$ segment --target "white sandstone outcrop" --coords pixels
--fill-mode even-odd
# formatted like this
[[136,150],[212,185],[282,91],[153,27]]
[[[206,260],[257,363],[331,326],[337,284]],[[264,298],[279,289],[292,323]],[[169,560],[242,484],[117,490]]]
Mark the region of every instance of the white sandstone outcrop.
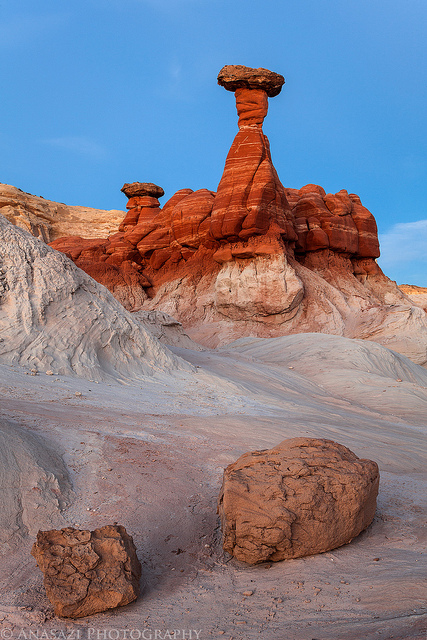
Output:
[[0,362],[7,364],[19,364],[42,371],[50,370],[55,374],[74,374],[91,379],[132,379],[179,369],[189,370],[190,366],[172,354],[151,335],[112,295],[109,291],[77,267],[65,256],[0,216]]
[[215,301],[217,310],[223,315],[235,320],[249,319],[255,316],[262,317],[281,314],[283,319],[293,317],[297,312],[304,295],[303,284],[289,264],[285,254],[278,254],[270,256],[257,256],[251,260],[237,260],[224,263],[215,280]]
[[132,314],[146,329],[162,343],[171,346],[199,351],[204,350],[202,346],[192,340],[185,332],[180,322],[165,312],[157,310],[146,311],[140,310]]
[[143,309],[162,309],[179,320],[190,337],[197,342],[210,348],[222,346],[246,335],[263,338],[313,332],[374,341],[408,357],[414,362],[423,366],[427,364],[427,314],[398,289],[397,285],[383,276],[377,283],[374,277],[362,283],[352,276],[341,276],[338,282],[329,281],[323,276],[293,260],[288,262],[285,257],[280,269],[276,255],[269,259],[261,257],[243,261],[244,267],[239,267],[239,262],[225,263],[215,279],[204,276],[196,284],[189,278],[182,278],[165,283],[159,287],[154,297],[145,301]]

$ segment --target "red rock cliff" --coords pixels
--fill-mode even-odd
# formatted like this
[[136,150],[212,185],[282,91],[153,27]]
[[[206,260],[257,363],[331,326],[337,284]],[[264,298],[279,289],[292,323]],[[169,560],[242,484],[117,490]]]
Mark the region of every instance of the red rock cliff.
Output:
[[[411,324],[410,301],[381,271],[375,260],[380,254],[375,220],[356,195],[343,190],[327,195],[322,187],[310,183],[300,189],[284,189],[272,162],[269,143],[261,128],[268,109],[268,99],[279,94],[284,82],[283,77],[268,70],[227,65],[218,75],[218,84],[235,93],[239,128],[226,160],[224,171],[217,191],[181,189],[160,208],[163,189],[151,183],[127,183],[122,190],[128,198],[128,212],[117,232],[108,238],[89,241],[76,237],[60,238],[50,245],[68,254],[76,264],[109,288],[128,310],[158,308],[178,318],[195,338],[210,346],[244,335],[269,336],[308,331],[320,331],[355,337],[375,337],[381,342],[382,331],[387,335],[399,327],[400,335],[391,345],[404,351],[413,340],[402,327]],[[427,360],[426,348],[414,358]]]

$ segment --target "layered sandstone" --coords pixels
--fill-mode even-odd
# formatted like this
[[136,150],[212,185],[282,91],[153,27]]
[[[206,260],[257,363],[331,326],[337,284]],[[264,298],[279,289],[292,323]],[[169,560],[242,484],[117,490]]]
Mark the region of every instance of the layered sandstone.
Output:
[[427,288],[411,285],[402,284],[404,285],[399,285],[399,289],[416,305],[419,306],[427,312]]
[[234,463],[226,468],[217,507],[221,518],[224,550],[239,560],[252,564],[268,561],[277,561],[321,553],[348,543],[371,523],[375,513],[379,482],[378,464],[370,460],[360,459],[346,447],[330,440],[309,438],[292,438],[269,450],[257,451],[244,454]]
[[33,235],[40,238],[46,242],[51,242],[59,237],[68,236],[79,236],[87,238],[107,237],[109,233],[115,231],[124,217],[124,212],[117,210],[108,211],[79,206],[71,206],[47,200],[42,197],[32,195],[12,186],[0,183],[0,213],[14,224],[28,231]]
[[284,188],[272,163],[269,142],[261,127],[267,114],[269,97],[278,95],[284,82],[283,77],[267,70],[230,65],[221,70],[217,82],[235,93],[239,129],[230,149],[217,191],[180,189],[161,207],[162,187],[148,182],[127,183],[122,190],[128,198],[127,213],[115,233],[107,237],[89,240],[77,236],[60,238],[51,243],[53,247],[65,253],[81,268],[107,287],[128,310],[162,310],[180,321],[193,338],[207,346],[215,346],[244,335],[268,337],[293,333],[314,331],[376,340],[407,355],[420,364],[427,363],[427,319],[421,309],[384,275],[376,262],[379,252],[377,229],[374,217],[362,204],[359,197],[344,190],[332,195],[317,185],[309,184],[299,189]]
[[91,615],[128,604],[139,596],[139,580],[141,576],[141,566],[137,556],[132,537],[128,535],[123,526],[108,525],[92,531],[75,529],[70,527],[59,530],[38,531],[37,540],[32,549],[32,554],[44,575],[44,584],[48,598],[54,606],[55,614],[62,617],[78,618]]

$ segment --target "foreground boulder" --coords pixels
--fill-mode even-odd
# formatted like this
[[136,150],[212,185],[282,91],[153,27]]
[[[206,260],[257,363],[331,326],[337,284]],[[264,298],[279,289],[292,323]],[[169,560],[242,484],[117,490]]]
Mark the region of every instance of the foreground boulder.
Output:
[[359,458],[347,448],[333,441],[324,439],[296,438],[284,441],[272,449],[245,453],[237,461],[226,468],[218,502],[223,534],[223,548],[237,559],[252,564],[301,557],[327,551],[348,543],[371,523],[375,513],[379,482],[379,471],[376,462]]
[[33,546],[32,553],[44,575],[44,584],[48,598],[54,606],[55,615],[74,618],[87,616],[130,603],[138,597],[141,568],[132,539],[123,526],[108,525],[93,531],[65,528],[61,530],[39,531],[36,542]]

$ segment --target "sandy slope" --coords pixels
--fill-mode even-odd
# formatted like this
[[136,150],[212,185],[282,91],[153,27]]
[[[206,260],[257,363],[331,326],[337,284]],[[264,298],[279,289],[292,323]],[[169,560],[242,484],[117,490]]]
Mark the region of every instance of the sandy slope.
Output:
[[[147,377],[125,385],[64,376],[26,375],[21,366],[0,365],[1,416],[40,436],[64,457],[77,497],[62,515],[68,523],[91,528],[115,521],[125,525],[134,538],[143,566],[144,593],[136,603],[115,611],[74,622],[53,618],[42,585],[42,577],[29,553],[32,539],[26,538],[18,552],[5,558],[0,569],[0,629],[11,629],[16,638],[20,631],[79,631],[82,639],[98,637],[90,629],[120,640],[132,630],[172,630],[198,630],[200,638],[295,640],[424,639],[426,626],[425,543],[425,426],[427,402],[427,371],[377,344],[309,333],[270,340],[243,339],[221,351],[196,351],[174,348],[175,353],[193,364],[177,376]],[[371,527],[349,545],[318,556],[249,568],[223,555],[215,510],[223,468],[246,450],[271,447],[285,438],[300,435],[329,437],[351,448],[359,456],[372,458],[380,464],[381,483],[377,514]]]
[[179,360],[160,344],[158,340],[119,303],[106,288],[95,281],[65,256],[23,230],[13,225],[0,215],[0,363],[19,364],[40,371],[50,371],[54,374],[75,374],[89,379],[100,380],[134,379],[152,375],[162,375],[189,369],[188,364]]

